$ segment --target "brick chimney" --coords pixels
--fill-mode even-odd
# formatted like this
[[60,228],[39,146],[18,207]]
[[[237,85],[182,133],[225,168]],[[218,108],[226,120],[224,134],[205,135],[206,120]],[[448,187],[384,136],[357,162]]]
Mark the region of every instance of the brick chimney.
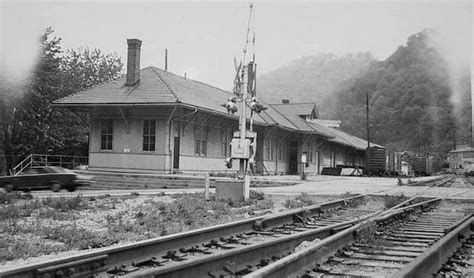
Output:
[[126,85],[129,86],[133,86],[137,84],[139,82],[140,78],[140,49],[142,41],[141,41],[137,39],[127,39],[128,48],[127,69],[127,76]]

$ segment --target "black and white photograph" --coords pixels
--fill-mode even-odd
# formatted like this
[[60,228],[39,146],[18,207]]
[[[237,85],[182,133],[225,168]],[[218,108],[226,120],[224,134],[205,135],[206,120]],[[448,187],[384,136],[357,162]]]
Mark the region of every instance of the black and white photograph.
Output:
[[0,0],[0,277],[211,277],[474,277],[474,69],[474,4],[472,0],[299,0],[295,1],[187,0]]

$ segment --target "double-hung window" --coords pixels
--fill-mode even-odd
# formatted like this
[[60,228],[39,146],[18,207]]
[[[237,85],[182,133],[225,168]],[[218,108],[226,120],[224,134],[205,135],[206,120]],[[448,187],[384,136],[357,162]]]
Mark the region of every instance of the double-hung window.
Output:
[[202,126],[196,128],[194,133],[195,143],[195,154],[198,155],[206,156],[207,154],[207,141],[206,132],[204,131]]
[[101,149],[104,150],[112,150],[113,134],[113,120],[111,119],[103,119],[101,122]]
[[230,156],[230,150],[231,134],[231,130],[227,129],[221,129],[221,156],[224,157]]
[[156,129],[156,121],[154,120],[144,120],[143,123],[143,151],[155,151],[155,147]]

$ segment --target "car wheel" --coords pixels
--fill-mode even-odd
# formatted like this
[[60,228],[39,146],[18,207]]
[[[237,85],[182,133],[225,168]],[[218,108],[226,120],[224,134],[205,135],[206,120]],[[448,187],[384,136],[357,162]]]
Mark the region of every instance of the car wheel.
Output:
[[70,192],[74,192],[76,190],[76,186],[74,185],[69,185],[67,188],[68,191]]
[[55,183],[52,183],[50,187],[53,192],[57,192],[61,190],[61,184],[57,182],[53,182]]
[[14,186],[12,184],[8,183],[4,186],[5,191],[8,192],[12,192],[14,188]]

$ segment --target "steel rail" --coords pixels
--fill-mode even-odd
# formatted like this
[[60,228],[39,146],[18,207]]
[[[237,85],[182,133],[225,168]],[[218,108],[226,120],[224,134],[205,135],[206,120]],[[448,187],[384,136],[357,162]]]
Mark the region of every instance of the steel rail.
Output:
[[375,212],[360,218],[351,220],[321,228],[306,231],[271,240],[261,242],[260,244],[237,246],[229,251],[221,252],[203,257],[200,257],[168,267],[164,267],[141,270],[131,273],[130,276],[137,277],[204,277],[208,276],[221,277],[222,273],[214,275],[211,273],[226,269],[227,274],[231,275],[240,276],[240,272],[250,272],[252,267],[247,267],[266,258],[274,257],[279,258],[288,255],[288,250],[293,250],[303,242],[318,239],[326,238],[369,218],[380,212]]
[[290,210],[276,215],[266,216],[262,216],[240,221],[194,230],[172,235],[145,240],[119,246],[107,247],[78,254],[48,261],[29,264],[6,269],[0,270],[0,277],[45,277],[66,276],[74,274],[76,276],[85,276],[105,271],[115,265],[130,265],[134,262],[149,258],[154,255],[185,246],[193,246],[216,238],[227,237],[242,233],[248,232],[279,225],[284,225],[289,223],[293,223],[298,216],[304,214],[316,214],[343,206],[360,199],[364,199],[365,195],[357,195],[349,198],[327,202],[297,209]]
[[413,182],[405,185],[410,186],[427,186],[432,183],[435,183],[434,185],[430,185],[435,187],[437,186],[436,183],[444,179],[448,179],[446,180],[448,181],[453,178],[449,177],[442,175],[444,176],[442,176],[428,180]]
[[457,223],[455,228],[439,241],[433,245],[418,257],[392,276],[390,277],[405,277],[409,278],[412,277],[417,278],[432,277],[447,259],[462,245],[464,240],[468,238],[468,235],[474,231],[474,217],[470,214]]
[[[329,257],[334,255],[339,249],[355,241],[358,235],[372,219],[368,219],[334,235],[326,238],[314,244],[309,247],[289,255],[277,261],[242,277],[281,277],[283,278],[296,276],[303,269],[308,268],[316,264],[326,261]],[[423,211],[425,209],[440,202],[441,198],[436,198],[394,210],[375,219],[375,221],[383,223],[406,213]]]

